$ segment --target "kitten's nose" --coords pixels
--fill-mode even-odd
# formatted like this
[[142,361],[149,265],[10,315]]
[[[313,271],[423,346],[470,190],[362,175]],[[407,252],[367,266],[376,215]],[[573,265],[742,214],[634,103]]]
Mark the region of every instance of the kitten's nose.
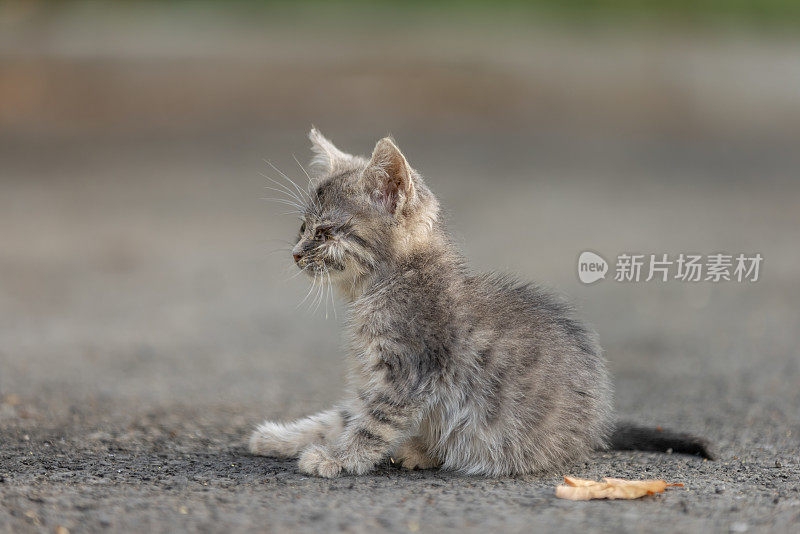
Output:
[[299,262],[302,257],[300,254],[293,253],[293,256],[294,260],[296,263]]

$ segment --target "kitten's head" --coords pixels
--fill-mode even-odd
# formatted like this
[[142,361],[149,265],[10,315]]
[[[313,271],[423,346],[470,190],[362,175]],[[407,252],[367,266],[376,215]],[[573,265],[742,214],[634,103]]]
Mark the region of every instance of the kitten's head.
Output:
[[420,176],[409,165],[405,157],[389,137],[378,141],[370,159],[343,153],[314,128],[308,133],[315,156],[312,162],[313,175],[297,241],[292,251],[297,266],[313,275],[323,273],[343,289],[350,284],[353,288],[368,275],[388,262],[398,261],[418,248],[429,245],[435,234],[439,210],[437,201]]

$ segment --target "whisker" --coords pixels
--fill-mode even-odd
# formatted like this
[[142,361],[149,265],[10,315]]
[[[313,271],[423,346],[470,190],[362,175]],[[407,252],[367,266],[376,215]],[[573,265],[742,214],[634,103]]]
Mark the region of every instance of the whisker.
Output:
[[[305,193],[309,200],[315,204],[317,208],[321,211],[322,207],[318,199],[311,195],[311,189],[313,184],[313,180],[307,171],[299,161],[293,153],[292,157],[300,168],[307,177],[307,181]],[[296,188],[298,186],[295,184]]]
[[[328,279],[329,294],[331,299],[331,303],[333,314],[335,319],[338,319],[336,312],[335,304],[334,289],[333,289],[329,271],[326,266],[326,272]],[[327,313],[326,316],[327,319]],[[326,309],[327,311],[327,306]]]
[[295,195],[291,195],[289,193],[281,189],[276,188],[269,186],[263,186],[264,189],[268,189],[273,191],[287,195],[291,196],[287,197],[287,200],[291,199],[292,200],[296,201],[299,203],[304,204],[304,201],[303,201]]
[[308,180],[309,184],[312,180],[309,174],[293,153],[292,156],[295,161],[300,168],[306,176]]
[[303,207],[302,205],[298,204],[295,200],[287,198],[279,197],[261,197],[262,200],[274,200],[289,204],[296,207]]
[[322,273],[320,273],[320,282],[318,288],[317,295],[315,299],[314,309],[313,309],[312,313],[316,313],[319,309],[321,302],[321,298],[324,292],[324,286],[325,288],[324,279]]
[[286,262],[281,272],[282,276],[282,282],[286,283],[304,272],[304,269],[299,269],[295,262]]
[[272,162],[268,160],[263,160],[268,164],[295,188],[302,197],[303,191],[293,180],[291,180],[288,176],[275,166]]
[[315,271],[315,275],[314,282],[315,282],[314,289],[314,294],[308,304],[308,311],[312,313],[313,315],[314,309],[314,303],[315,303],[319,288],[316,284],[317,278],[317,274]]
[[320,283],[315,306],[314,313],[318,311],[320,306],[322,302],[322,298],[324,294],[325,285],[324,282],[324,275],[320,272]]
[[322,304],[322,297],[325,293],[325,279],[323,274],[319,272],[319,289],[317,292],[316,304],[314,307],[314,313],[318,313],[320,304]]
[[[306,203],[306,201],[290,190],[284,189],[275,188],[270,186],[262,186],[266,189],[269,189],[285,195],[290,199],[294,200],[299,204],[304,206]],[[263,174],[261,175],[271,180],[270,178]],[[277,183],[273,179],[272,182]],[[277,184],[282,185],[283,184]]]
[[[327,321],[328,317],[328,295],[330,291],[330,284],[327,284],[326,291],[325,296],[324,294],[325,308],[325,318]],[[323,278],[327,273],[327,266],[323,264]]]
[[[270,181],[274,184],[285,189],[288,192],[294,192],[292,188],[291,188],[286,184],[277,180],[274,178],[264,173],[259,171],[258,174],[264,178]],[[266,159],[265,162],[269,163]],[[302,191],[301,196],[302,198]]]
[[277,181],[271,177],[263,173],[259,172],[258,174],[272,183],[279,187],[279,189],[276,189],[270,186],[264,186],[265,188],[270,189],[282,193],[295,200],[301,205],[304,206],[307,204],[307,200],[303,198],[303,196],[296,193],[284,184]]
[[296,309],[300,307],[308,298],[315,287],[317,279],[317,275],[315,271],[314,276],[314,277],[312,281],[311,286],[308,292],[302,301],[300,301],[296,307]]
[[296,204],[296,203],[287,199],[278,198],[272,197],[261,197],[261,200],[275,202],[283,204],[300,209],[303,207]]
[[292,156],[297,164],[306,176],[308,180],[306,188],[306,195],[317,207],[321,212],[322,208],[319,201],[319,199],[311,196],[311,189],[313,181],[309,174],[294,154]]
[[286,281],[292,280],[301,274],[305,272],[306,269],[304,268],[300,270],[299,270],[288,278],[287,277]]

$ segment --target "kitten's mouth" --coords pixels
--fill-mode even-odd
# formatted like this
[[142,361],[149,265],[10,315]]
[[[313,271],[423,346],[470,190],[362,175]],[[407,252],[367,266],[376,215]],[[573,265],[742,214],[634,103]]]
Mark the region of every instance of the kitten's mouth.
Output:
[[316,270],[322,262],[319,260],[309,256],[300,254],[293,254],[293,258],[297,266],[302,270]]
[[334,261],[326,261],[293,254],[296,265],[302,270],[311,275],[312,274],[339,271],[344,271],[344,265]]

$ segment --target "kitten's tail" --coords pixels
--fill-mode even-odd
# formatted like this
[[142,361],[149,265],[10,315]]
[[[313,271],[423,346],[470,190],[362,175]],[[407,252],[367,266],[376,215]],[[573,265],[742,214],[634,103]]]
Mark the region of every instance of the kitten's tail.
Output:
[[610,438],[610,449],[617,450],[631,450],[680,453],[698,455],[713,461],[716,456],[709,441],[703,438],[658,427],[653,428],[640,426],[628,423],[618,423]]

